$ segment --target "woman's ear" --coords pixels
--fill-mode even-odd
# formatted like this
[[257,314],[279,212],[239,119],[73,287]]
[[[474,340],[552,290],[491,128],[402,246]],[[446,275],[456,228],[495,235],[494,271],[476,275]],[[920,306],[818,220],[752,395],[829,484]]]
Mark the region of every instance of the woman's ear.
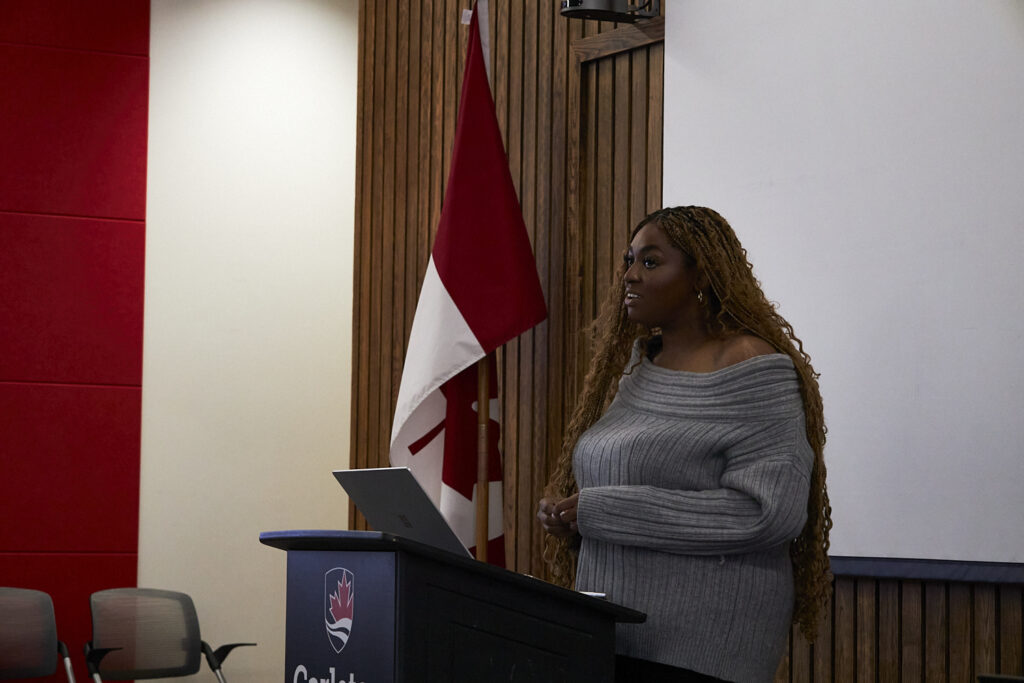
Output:
[[696,286],[698,290],[702,291],[706,291],[710,286],[710,282],[704,271],[700,270],[697,274],[696,281]]

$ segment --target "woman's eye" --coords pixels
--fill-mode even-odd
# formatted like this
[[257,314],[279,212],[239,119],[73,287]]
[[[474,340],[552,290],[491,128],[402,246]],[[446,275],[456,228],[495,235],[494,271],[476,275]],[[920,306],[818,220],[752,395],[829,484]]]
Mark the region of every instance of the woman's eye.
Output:
[[655,260],[651,258],[644,258],[642,261],[643,266],[649,269],[654,268],[657,264]]
[[634,257],[631,255],[625,255],[623,258],[624,263],[627,268],[631,267],[635,261]]

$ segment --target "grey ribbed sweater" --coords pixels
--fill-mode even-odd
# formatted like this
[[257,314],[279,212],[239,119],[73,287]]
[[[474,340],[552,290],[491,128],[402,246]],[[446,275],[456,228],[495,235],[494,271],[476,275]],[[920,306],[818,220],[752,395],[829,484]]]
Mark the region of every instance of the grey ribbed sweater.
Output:
[[646,624],[618,626],[616,652],[694,670],[734,682],[771,681],[782,655],[789,630],[794,592],[788,546],[805,522],[813,453],[807,441],[797,375],[789,356],[776,354],[759,356],[708,374],[665,370],[645,359],[622,378],[615,400],[599,421],[581,436],[574,454],[574,471],[579,486],[578,525],[582,540],[577,576],[577,589],[605,592],[612,601],[648,613]]

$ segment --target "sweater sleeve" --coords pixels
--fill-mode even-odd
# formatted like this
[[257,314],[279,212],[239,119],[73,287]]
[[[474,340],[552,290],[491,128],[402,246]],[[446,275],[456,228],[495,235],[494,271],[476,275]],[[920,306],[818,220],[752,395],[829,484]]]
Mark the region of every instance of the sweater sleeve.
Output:
[[579,495],[577,524],[582,537],[620,545],[644,547],[667,552],[716,555],[763,551],[779,545],[798,536],[806,520],[806,510],[813,453],[806,439],[802,418],[765,425],[729,448],[725,454],[726,464],[718,488],[706,490],[678,490],[646,485],[624,485],[583,488]]

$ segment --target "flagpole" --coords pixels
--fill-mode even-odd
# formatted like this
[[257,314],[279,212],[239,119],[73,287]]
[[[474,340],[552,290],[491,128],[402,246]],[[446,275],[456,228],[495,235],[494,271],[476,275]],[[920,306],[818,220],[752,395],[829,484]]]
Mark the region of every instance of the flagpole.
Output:
[[[489,424],[490,420],[489,411],[490,396],[489,379],[489,353],[478,362],[478,418],[477,483],[476,532],[476,558],[486,563],[489,531]],[[488,7],[488,0],[479,0],[474,4],[478,15],[478,31],[481,41],[481,50],[489,87],[491,82]]]
[[476,558],[486,563],[487,557],[489,506],[489,409],[490,395],[489,380],[489,355],[485,355],[477,364],[478,378],[478,410],[477,479],[476,530]]

